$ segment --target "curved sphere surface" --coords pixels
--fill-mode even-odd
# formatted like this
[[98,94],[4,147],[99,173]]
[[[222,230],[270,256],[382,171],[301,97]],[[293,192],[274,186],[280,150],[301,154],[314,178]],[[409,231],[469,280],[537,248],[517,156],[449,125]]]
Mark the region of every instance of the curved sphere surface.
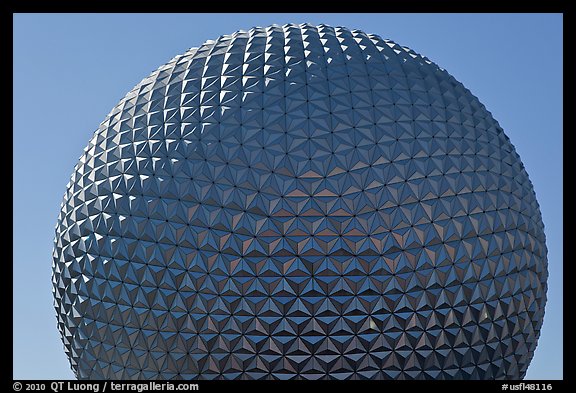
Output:
[[59,330],[77,378],[151,379],[155,378],[248,379],[332,378],[345,379],[498,379],[523,377],[535,350],[542,322],[546,297],[547,263],[543,225],[532,185],[512,144],[484,106],[460,83],[429,60],[394,42],[356,30],[303,24],[251,29],[218,38],[180,55],[147,77],[122,99],[97,130],[72,174],[58,220],[53,260],[53,285]]

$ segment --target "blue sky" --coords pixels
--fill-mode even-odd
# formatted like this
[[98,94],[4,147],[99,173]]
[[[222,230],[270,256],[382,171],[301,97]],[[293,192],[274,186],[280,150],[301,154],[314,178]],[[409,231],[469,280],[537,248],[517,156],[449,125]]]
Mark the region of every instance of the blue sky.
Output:
[[478,97],[504,129],[519,153],[534,185],[546,228],[550,277],[545,319],[539,344],[527,375],[530,379],[563,379],[563,373],[563,233],[562,102],[563,68],[562,35],[563,23],[562,14],[15,14],[14,18],[13,197],[13,296],[13,379],[70,379],[74,377],[57,330],[51,290],[51,260],[54,230],[61,200],[74,166],[92,134],[106,115],[135,84],[173,57],[220,35],[274,23],[322,23],[360,29],[395,41],[427,57],[452,74]]

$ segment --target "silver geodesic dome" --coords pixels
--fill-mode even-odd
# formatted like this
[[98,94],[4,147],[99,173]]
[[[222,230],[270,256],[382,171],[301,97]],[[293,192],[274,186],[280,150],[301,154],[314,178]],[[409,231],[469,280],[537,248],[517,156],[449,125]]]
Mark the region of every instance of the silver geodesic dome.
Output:
[[249,379],[269,378],[482,379],[522,378],[533,355],[542,323],[546,294],[547,265],[544,229],[534,191],[515,149],[486,108],[461,84],[431,61],[389,40],[347,28],[303,24],[257,28],[224,36],[178,56],[151,74],[126,95],[95,132],[71,177],[58,219],[53,260],[53,286],[59,327],[68,357],[78,378],[148,379],[152,378]]

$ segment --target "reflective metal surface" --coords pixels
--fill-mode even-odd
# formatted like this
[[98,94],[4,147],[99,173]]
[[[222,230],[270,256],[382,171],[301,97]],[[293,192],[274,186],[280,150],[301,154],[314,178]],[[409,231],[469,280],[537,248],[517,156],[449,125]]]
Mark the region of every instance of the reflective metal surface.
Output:
[[523,378],[536,346],[544,314],[547,272],[545,238],[539,209],[528,175],[508,138],[483,105],[455,79],[427,59],[388,40],[358,31],[326,26],[290,25],[254,29],[218,38],[173,59],[141,82],[116,106],[94,134],[72,175],[57,223],[53,268],[53,284],[58,324],[71,365],[78,378],[150,379],[155,378],[247,379],[266,378],[482,379]]

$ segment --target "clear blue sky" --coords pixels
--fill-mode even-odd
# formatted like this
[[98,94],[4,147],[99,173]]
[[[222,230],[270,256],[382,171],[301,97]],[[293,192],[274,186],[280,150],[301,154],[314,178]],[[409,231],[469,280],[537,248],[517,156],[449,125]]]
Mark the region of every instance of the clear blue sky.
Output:
[[134,85],[172,57],[219,35],[274,23],[322,23],[356,28],[391,39],[427,57],[449,72],[475,94],[499,122],[517,149],[534,185],[546,228],[550,277],[546,315],[537,351],[526,378],[563,379],[563,288],[562,113],[563,60],[562,41],[563,18],[558,14],[15,14],[14,19],[14,52],[13,239],[14,256],[13,375],[15,379],[73,379],[57,329],[51,290],[51,258],[54,230],[61,200],[74,166],[93,132],[106,115]]

